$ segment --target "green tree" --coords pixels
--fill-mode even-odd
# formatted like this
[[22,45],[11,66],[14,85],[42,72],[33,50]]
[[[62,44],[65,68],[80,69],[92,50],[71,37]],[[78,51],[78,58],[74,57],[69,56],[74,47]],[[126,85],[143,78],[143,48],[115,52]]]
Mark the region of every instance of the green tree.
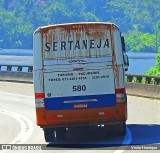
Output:
[[110,20],[118,24],[124,31],[129,30],[134,30],[135,29],[134,25],[139,25],[138,30],[140,30],[142,32],[154,32],[156,22],[160,17],[159,0],[117,0],[106,0],[106,6],[105,4],[106,12],[110,18]]
[[160,76],[160,46],[158,49],[158,53],[156,57],[156,66],[155,67],[151,67],[149,71],[145,72],[146,75],[159,76]]
[[155,67],[151,67],[150,70],[145,73],[145,74],[150,75],[156,76],[160,76],[160,41],[159,43],[160,35],[160,20],[156,23],[157,33],[157,39],[158,43],[155,44],[157,44],[158,52],[157,56],[156,57],[156,66]]
[[133,30],[135,31],[131,31],[129,32],[125,35],[127,47],[128,47],[127,50],[131,52],[136,52],[141,51],[141,52],[145,51],[143,52],[150,51],[148,52],[155,51],[155,42],[156,38],[155,34],[145,33],[143,33],[137,30]]
[[[72,2],[69,0],[6,0],[0,0],[0,39],[4,40],[2,44],[4,48],[32,48],[32,34],[34,30],[40,26],[43,26],[52,24],[73,22],[104,21],[111,21],[117,24],[120,28],[122,32],[126,34],[127,41],[127,45],[130,51],[138,51],[145,50],[145,47],[152,50],[155,46],[159,47],[159,31],[157,31],[157,26],[155,26],[157,22],[160,18],[159,0],[101,0],[96,1],[90,0],[72,0]],[[137,42],[132,39],[136,36],[137,30],[140,38],[136,38]],[[157,41],[153,40],[155,36]]]

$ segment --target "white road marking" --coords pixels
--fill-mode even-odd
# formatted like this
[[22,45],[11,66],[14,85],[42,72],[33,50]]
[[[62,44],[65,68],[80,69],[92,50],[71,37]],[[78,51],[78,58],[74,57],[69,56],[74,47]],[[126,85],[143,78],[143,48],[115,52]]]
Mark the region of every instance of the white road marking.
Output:
[[[12,112],[2,109],[0,109],[0,113],[7,115],[15,119],[20,123],[20,127],[21,127],[20,131],[17,137],[16,137],[9,143],[7,144],[22,144],[28,140],[31,136],[33,132],[34,128],[33,123],[27,118],[19,114]],[[3,153],[7,151],[2,151]]]
[[8,93],[4,92],[0,92],[0,94],[10,95],[22,97],[31,98],[35,98],[32,96],[22,95],[18,94]]
[[[0,113],[2,113],[10,116],[17,120],[20,123],[21,129],[17,137],[8,144],[22,144],[28,140],[31,136],[34,129],[33,123],[27,118],[19,114],[13,112],[7,111],[3,109],[0,109]],[[127,134],[124,139],[122,143],[122,145],[126,144],[130,144],[132,139],[132,135],[128,127],[126,127],[127,133]],[[2,92],[0,92],[0,94],[3,94],[16,96],[29,98],[33,98],[35,97],[23,95],[10,93]],[[118,150],[114,151],[114,153],[121,153],[125,151],[123,150]],[[4,151],[2,152],[4,153]]]
[[[126,145],[125,144],[127,145],[131,143],[132,137],[131,131],[130,131],[128,127],[126,127],[127,133],[127,134],[124,139],[122,143],[122,145]],[[125,151],[123,150],[117,150],[112,153],[121,153]]]

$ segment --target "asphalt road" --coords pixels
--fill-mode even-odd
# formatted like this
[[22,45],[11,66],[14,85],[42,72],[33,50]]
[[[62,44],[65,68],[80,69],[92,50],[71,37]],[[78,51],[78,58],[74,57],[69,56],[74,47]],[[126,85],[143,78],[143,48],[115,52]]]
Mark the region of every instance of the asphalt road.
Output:
[[[52,144],[48,144],[45,142],[42,129],[37,126],[36,124],[33,88],[33,84],[28,84],[5,82],[0,82],[0,144],[44,144],[43,147],[51,150],[35,151],[22,151],[25,152],[62,152],[66,153],[75,152],[82,152],[81,149],[83,149],[83,152],[91,153],[104,152],[113,152],[115,153],[130,152],[134,150],[134,152],[154,152],[151,150],[136,150],[136,148],[133,148],[136,144],[150,147],[150,145],[157,144],[155,147],[159,146],[160,150],[160,100],[143,98],[141,97],[128,96],[128,112],[127,129],[127,133],[126,137],[122,137],[111,134],[105,135],[103,129],[93,130],[72,131],[71,135],[65,143],[71,144],[75,143],[79,145],[71,146],[58,146],[56,143]],[[6,151],[9,152],[17,152],[17,150],[13,151]],[[126,147],[119,147],[123,144]],[[129,150],[124,149],[129,146]],[[109,147],[110,144],[113,147]],[[2,152],[7,152],[3,150]],[[158,152],[159,150],[154,151]],[[122,150],[115,150],[120,149]]]

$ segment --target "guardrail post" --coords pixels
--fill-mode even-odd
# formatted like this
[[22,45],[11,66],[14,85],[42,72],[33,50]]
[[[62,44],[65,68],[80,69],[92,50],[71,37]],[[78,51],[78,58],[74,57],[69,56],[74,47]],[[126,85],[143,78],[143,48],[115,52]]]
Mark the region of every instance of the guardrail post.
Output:
[[136,76],[136,82],[141,83],[142,81],[142,77],[144,76]]
[[17,71],[20,72],[22,71],[22,66],[18,66],[18,67]]
[[160,83],[160,78],[155,78],[154,80],[154,84],[157,85],[159,85]]
[[146,75],[146,81],[145,82],[146,84],[150,84],[151,82],[151,77],[147,77]]
[[132,82],[133,76],[131,75],[127,75],[127,82]]
[[7,71],[11,71],[12,68],[13,67],[8,65],[7,67]]
[[29,66],[28,68],[28,72],[32,72],[33,70],[33,66]]

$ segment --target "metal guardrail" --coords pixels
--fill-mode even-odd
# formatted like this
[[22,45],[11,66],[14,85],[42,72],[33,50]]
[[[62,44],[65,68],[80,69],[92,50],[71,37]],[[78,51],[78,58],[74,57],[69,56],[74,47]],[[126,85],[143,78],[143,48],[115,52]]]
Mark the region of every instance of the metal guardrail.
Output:
[[145,84],[147,84],[160,85],[160,76],[153,76],[143,75],[139,75],[127,74],[125,80],[126,78],[126,82],[131,82],[136,83],[134,82]]
[[0,65],[0,71],[7,71],[20,72],[32,72],[33,70],[33,66],[29,66],[21,65],[22,66],[16,65]]
[[[160,85],[160,76],[152,76],[142,75],[126,74],[125,78],[126,82],[131,82],[135,83],[136,82],[138,83],[147,84]],[[24,65],[18,66],[20,65],[0,65],[0,71],[5,71],[20,72],[28,72],[32,73],[33,71],[33,66],[28,66]]]

